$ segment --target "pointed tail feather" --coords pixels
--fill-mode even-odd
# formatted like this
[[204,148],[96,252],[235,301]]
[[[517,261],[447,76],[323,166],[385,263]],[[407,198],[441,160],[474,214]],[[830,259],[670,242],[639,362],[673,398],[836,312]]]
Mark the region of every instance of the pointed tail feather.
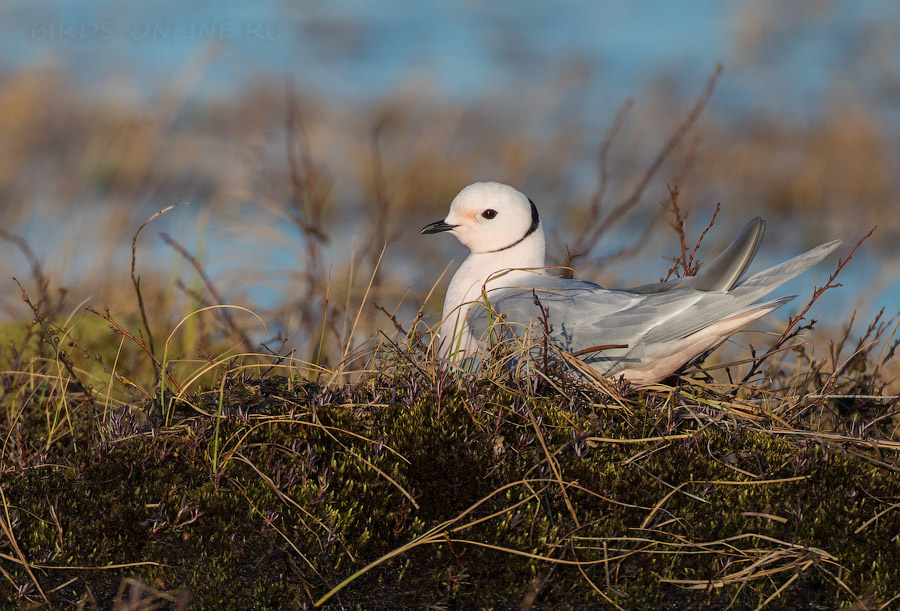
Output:
[[759,315],[754,318],[760,318],[767,315],[777,309],[796,298],[796,294],[780,297],[772,300],[757,304],[741,312],[741,314],[757,313]]
[[737,238],[708,265],[701,268],[698,274],[691,278],[686,285],[697,290],[712,291],[726,291],[731,289],[739,280],[755,256],[762,241],[766,225],[763,219],[756,217],[745,226]]
[[765,221],[758,216],[749,222],[735,239],[709,264],[701,267],[699,272],[695,275],[668,282],[643,285],[627,290],[640,294],[651,294],[683,288],[690,288],[703,291],[726,291],[732,289],[754,258],[762,241],[765,230]]
[[841,240],[836,240],[819,246],[780,264],[759,272],[736,285],[735,292],[743,292],[754,289],[763,288],[768,292],[774,289],[814,266],[837,248],[841,244]]

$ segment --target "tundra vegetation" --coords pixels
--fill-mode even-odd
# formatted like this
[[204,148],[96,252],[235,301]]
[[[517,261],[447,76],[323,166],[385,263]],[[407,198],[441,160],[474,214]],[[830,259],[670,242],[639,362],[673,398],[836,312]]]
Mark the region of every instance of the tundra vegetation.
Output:
[[[588,608],[883,609],[900,601],[900,421],[897,313],[882,310],[860,323],[851,311],[814,314],[869,251],[881,252],[870,222],[897,201],[896,155],[865,108],[842,109],[802,127],[773,123],[742,132],[705,115],[717,74],[689,109],[627,102],[598,136],[566,123],[552,105],[510,108],[488,101],[463,108],[427,103],[407,92],[353,115],[289,88],[260,85],[250,97],[188,105],[177,83],[148,108],[105,105],[49,72],[11,75],[0,86],[0,170],[3,321],[0,325],[0,598],[4,607],[109,609]],[[652,272],[666,279],[696,272],[724,215],[694,205],[702,184],[735,183],[728,197],[757,193],[753,208],[722,200],[734,227],[756,214],[795,221],[794,228],[846,240],[838,256],[803,276],[811,289],[793,309],[660,384],[638,388],[620,380],[572,378],[565,356],[546,346],[545,359],[517,360],[516,347],[495,345],[479,371],[457,373],[438,364],[431,343],[446,279],[435,243],[416,243],[415,231],[475,178],[496,178],[563,201],[549,244],[556,262],[582,278],[615,280],[614,271],[657,242],[670,251]],[[247,244],[276,244],[292,257],[286,270],[255,269]],[[569,172],[586,158],[597,160],[586,193]],[[95,206],[90,226],[70,226],[64,221],[85,205]],[[254,302],[252,287],[273,286],[278,298]],[[19,231],[41,209],[48,230]],[[233,241],[225,255],[211,243],[221,231]],[[229,255],[245,263],[225,270],[215,258]],[[541,112],[558,120],[536,129]],[[887,274],[898,262],[879,254]]]

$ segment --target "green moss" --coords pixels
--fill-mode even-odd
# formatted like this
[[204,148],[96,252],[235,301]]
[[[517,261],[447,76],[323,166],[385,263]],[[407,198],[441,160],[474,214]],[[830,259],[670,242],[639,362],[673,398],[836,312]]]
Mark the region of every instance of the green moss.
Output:
[[[310,603],[355,571],[491,497],[453,527],[496,516],[412,549],[364,573],[329,601],[335,608],[516,607],[528,596],[547,609],[607,605],[585,576],[624,608],[715,607],[755,608],[796,573],[797,577],[769,608],[810,608],[854,603],[836,577],[867,601],[886,601],[900,590],[899,517],[894,510],[865,525],[900,495],[898,479],[857,450],[787,439],[731,420],[699,426],[686,412],[658,410],[653,394],[630,400],[627,410],[604,406],[604,399],[579,390],[568,399],[554,393],[527,395],[483,381],[450,386],[438,396],[411,374],[389,382],[328,389],[309,383],[293,388],[280,378],[229,385],[219,434],[220,471],[212,472],[215,423],[186,404],[176,410],[180,424],[171,430],[145,428],[111,443],[92,438],[56,449],[57,466],[22,468],[5,476],[4,487],[18,544],[31,564],[95,570],[33,568],[45,591],[74,580],[48,595],[54,605],[82,602],[105,609],[118,595],[123,578],[132,578],[165,593],[190,592],[198,609],[290,608]],[[660,580],[716,580],[732,575],[772,552],[781,554],[763,567],[785,571],[717,588],[686,589]],[[484,545],[586,564],[583,575],[576,567],[523,557]],[[594,442],[589,437],[630,439],[668,435],[687,437],[633,444]],[[563,494],[535,430],[535,422],[564,482],[578,482]],[[215,414],[218,395],[191,396],[190,403]],[[3,567],[18,585],[29,581],[23,567],[4,560]],[[20,604],[17,590],[6,580],[0,588],[3,605]],[[513,485],[494,495],[499,488],[524,479],[549,481]],[[99,566],[134,564],[104,571]]]

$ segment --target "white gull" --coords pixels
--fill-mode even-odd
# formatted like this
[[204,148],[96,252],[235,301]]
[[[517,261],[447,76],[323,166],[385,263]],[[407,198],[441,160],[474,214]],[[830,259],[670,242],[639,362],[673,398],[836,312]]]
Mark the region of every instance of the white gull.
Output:
[[439,334],[439,356],[456,363],[479,356],[487,338],[496,337],[494,325],[502,314],[502,334],[525,336],[543,322],[549,323],[548,340],[556,347],[577,355],[599,375],[624,378],[645,385],[664,379],[692,360],[718,346],[732,334],[791,300],[793,295],[758,303],[768,293],[819,262],[841,243],[838,239],[739,281],[758,250],[766,224],[759,218],[752,220],[741,233],[716,259],[692,276],[665,283],[647,285],[627,290],[608,290],[590,282],[554,277],[545,267],[545,237],[536,204],[511,186],[494,182],[480,182],[467,186],[454,198],[447,217],[423,228],[421,234],[450,232],[472,252],[455,273],[447,290]]

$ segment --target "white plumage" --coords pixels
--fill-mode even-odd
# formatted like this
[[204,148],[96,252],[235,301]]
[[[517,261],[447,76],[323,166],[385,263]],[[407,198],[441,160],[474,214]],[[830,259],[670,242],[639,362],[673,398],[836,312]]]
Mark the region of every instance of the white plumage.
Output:
[[[545,239],[536,205],[513,187],[493,182],[470,184],[456,196],[445,219],[426,226],[421,233],[450,232],[472,252],[454,275],[447,290],[439,336],[439,355],[456,363],[479,354],[482,343],[490,334],[498,313],[503,315],[502,333],[524,336],[533,332],[545,315],[534,301],[537,297],[551,327],[548,340],[559,348],[576,354],[599,374],[610,377],[623,376],[634,383],[652,383],[665,378],[696,357],[712,349],[740,329],[791,300],[793,296],[757,303],[769,292],[816,264],[840,244],[840,240],[824,244],[781,264],[739,280],[759,248],[765,225],[761,219],[754,219],[722,253],[695,276],[623,290],[609,290],[592,283],[555,277],[545,270]],[[624,346],[593,351],[596,346]]]

